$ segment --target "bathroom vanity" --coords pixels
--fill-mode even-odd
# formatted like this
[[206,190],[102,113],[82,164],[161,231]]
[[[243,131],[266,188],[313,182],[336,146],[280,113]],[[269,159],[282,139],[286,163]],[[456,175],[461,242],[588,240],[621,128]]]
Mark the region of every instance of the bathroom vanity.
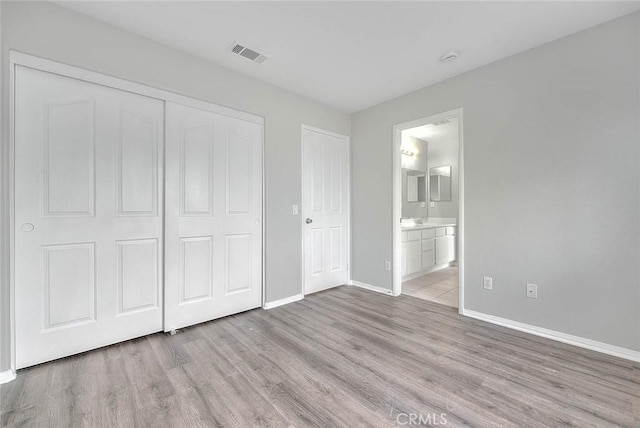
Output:
[[449,266],[457,260],[456,223],[425,223],[401,227],[402,275],[403,281],[417,277]]

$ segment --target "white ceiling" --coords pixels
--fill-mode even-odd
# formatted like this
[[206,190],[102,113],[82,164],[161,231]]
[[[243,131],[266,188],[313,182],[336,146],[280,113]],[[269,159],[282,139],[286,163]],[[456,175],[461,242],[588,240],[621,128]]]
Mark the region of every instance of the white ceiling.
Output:
[[[139,2],[58,2],[63,6],[294,92],[346,112],[354,112],[500,59],[637,10],[640,2],[593,1],[491,2],[248,2],[191,2],[187,1]],[[235,40],[268,53],[270,57],[264,64],[258,65],[226,52]],[[451,49],[459,50],[460,58],[452,63],[440,63],[440,55]]]
[[429,142],[433,142],[450,141],[457,133],[458,123],[458,119],[456,118],[448,121],[448,122],[440,124],[429,124],[412,128],[402,131],[402,134],[410,136]]
[[414,128],[405,129],[402,133],[423,140],[430,140],[434,138],[438,138],[444,135],[448,135],[458,127],[458,119],[452,119],[445,123],[437,125],[433,123],[427,125],[417,126]]

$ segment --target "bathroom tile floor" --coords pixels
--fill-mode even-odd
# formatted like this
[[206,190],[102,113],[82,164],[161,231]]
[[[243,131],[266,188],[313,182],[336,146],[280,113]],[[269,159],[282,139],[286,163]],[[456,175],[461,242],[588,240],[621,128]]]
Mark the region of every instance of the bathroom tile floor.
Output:
[[408,281],[402,283],[402,294],[426,300],[456,308],[458,307],[459,296],[458,289],[458,270],[457,266],[454,266],[436,271]]

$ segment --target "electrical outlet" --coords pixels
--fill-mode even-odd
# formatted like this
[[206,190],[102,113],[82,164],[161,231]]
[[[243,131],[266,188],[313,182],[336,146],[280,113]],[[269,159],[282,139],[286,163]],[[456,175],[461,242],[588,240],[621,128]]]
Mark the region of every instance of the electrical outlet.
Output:
[[391,271],[391,262],[389,261],[385,261],[385,270],[387,271]]
[[487,276],[483,277],[483,285],[484,289],[491,290],[492,290],[492,277],[485,277]]
[[435,202],[430,202],[430,206],[431,208],[435,208]]
[[527,283],[526,286],[527,297],[537,299],[537,284]]
[[294,215],[298,215],[298,205],[293,205],[292,208],[292,214]]

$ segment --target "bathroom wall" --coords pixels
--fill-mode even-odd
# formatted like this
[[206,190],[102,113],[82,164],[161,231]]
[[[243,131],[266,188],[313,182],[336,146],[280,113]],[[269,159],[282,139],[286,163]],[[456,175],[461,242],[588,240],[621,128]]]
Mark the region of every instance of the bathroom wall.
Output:
[[427,162],[428,169],[441,166],[451,166],[451,201],[439,201],[433,202],[434,206],[429,206],[429,217],[444,218],[458,218],[459,182],[458,155],[459,151],[458,128],[458,120],[454,119],[447,127],[446,133],[428,139]]
[[[402,138],[402,147],[410,149],[417,153],[413,156],[401,155],[402,173],[402,217],[428,217],[428,203],[414,202],[407,202],[407,188],[406,184],[407,180],[407,169],[422,171],[426,172],[428,169],[428,159],[427,161],[428,146],[427,142],[403,133]],[[422,204],[426,205],[423,208]]]

